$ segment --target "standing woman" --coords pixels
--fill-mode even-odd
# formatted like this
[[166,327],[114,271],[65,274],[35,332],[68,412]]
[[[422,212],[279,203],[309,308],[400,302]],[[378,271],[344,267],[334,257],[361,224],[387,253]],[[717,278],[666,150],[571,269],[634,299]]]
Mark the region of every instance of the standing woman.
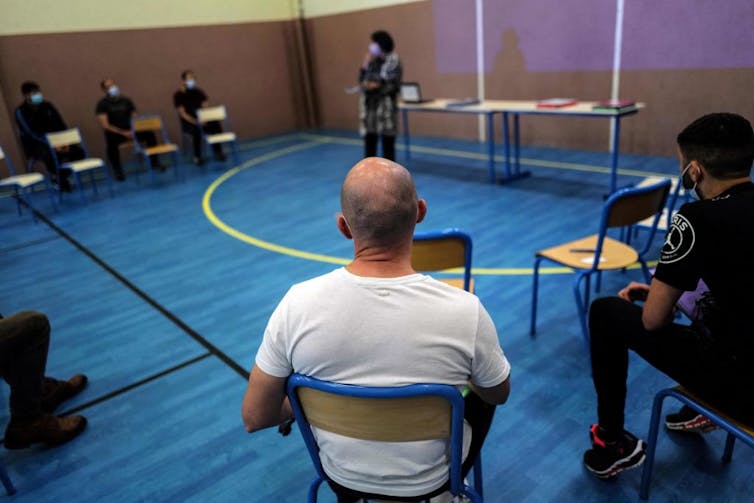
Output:
[[368,157],[377,156],[377,146],[378,136],[382,138],[382,156],[387,159],[395,160],[395,139],[397,132],[397,95],[399,91],[402,77],[402,69],[398,55],[394,51],[394,43],[392,38],[386,31],[380,30],[371,34],[371,42],[360,71],[359,80],[362,91],[360,98],[360,133],[364,138],[365,143],[364,156]]

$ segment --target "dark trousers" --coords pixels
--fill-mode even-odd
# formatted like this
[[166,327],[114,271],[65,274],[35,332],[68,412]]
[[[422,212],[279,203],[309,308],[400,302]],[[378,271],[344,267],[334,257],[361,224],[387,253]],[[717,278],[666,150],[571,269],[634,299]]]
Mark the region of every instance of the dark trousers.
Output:
[[379,135],[375,133],[369,133],[364,136],[364,157],[372,157],[377,156],[377,146],[378,138],[381,137],[382,143],[382,157],[390,160],[395,161],[395,135]]
[[[61,184],[67,184],[67,179],[70,174],[70,170],[62,170],[60,174],[61,181],[57,180],[56,166],[49,148],[46,144],[39,143],[35,142],[33,146],[26,153],[27,159],[32,158],[42,162],[45,166],[52,180]],[[79,160],[84,158],[84,151],[79,145],[72,145],[66,149],[57,152],[58,162],[61,164],[68,162]]]
[[[182,120],[181,121],[182,130],[186,133],[192,136],[194,157],[198,159],[202,159],[202,144],[199,126]],[[204,134],[217,134],[222,132],[222,128],[220,122],[207,122],[203,128]],[[222,146],[219,144],[213,144],[212,147],[215,157],[217,158],[222,156]]]
[[[484,442],[491,426],[496,406],[488,404],[482,400],[474,393],[470,391],[464,400],[464,418],[470,425],[472,432],[472,439],[466,459],[462,464],[462,476],[466,477],[470,471],[481,451]],[[338,503],[354,503],[363,497],[371,499],[379,499],[380,495],[357,493],[328,479],[328,483],[336,494]],[[429,498],[443,493],[449,490],[449,482],[427,495],[412,497],[406,497],[398,498],[402,501],[423,501]]]
[[[122,176],[123,172],[120,157],[119,146],[123,143],[131,141],[131,139],[119,134],[108,131],[105,131],[106,147],[108,160],[116,176]],[[157,144],[157,140],[155,134],[150,131],[136,133],[136,142],[144,143],[148,146],[153,146]],[[151,156],[152,166],[159,165],[159,161],[156,156]]]
[[[623,432],[628,362],[628,349],[632,350],[653,366],[673,379],[700,398],[724,412],[749,425],[754,425],[754,396],[749,389],[753,374],[754,360],[743,355],[735,355],[703,331],[674,323],[655,331],[645,331],[641,320],[642,308],[618,297],[608,297],[595,300],[591,307],[589,320],[592,370],[593,379],[597,395],[599,424],[605,431],[608,440]],[[741,334],[741,337],[751,337],[751,334]]]
[[31,311],[24,311],[0,320],[0,369],[3,378],[10,387],[10,401],[11,419],[16,420],[33,419],[41,413],[40,405],[50,336],[50,326],[47,317],[43,314]]

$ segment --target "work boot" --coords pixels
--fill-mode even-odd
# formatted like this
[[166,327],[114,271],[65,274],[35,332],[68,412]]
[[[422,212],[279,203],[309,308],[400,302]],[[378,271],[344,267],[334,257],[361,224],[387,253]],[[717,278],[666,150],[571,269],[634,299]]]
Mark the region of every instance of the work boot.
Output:
[[5,434],[4,444],[7,449],[21,449],[29,447],[36,443],[42,443],[53,446],[65,443],[76,437],[86,428],[87,422],[86,418],[82,416],[73,416],[57,417],[50,414],[44,414],[33,420],[16,420],[12,417],[6,429]]
[[41,402],[41,408],[43,413],[51,413],[55,411],[61,403],[69,399],[82,391],[86,386],[88,382],[88,378],[82,374],[76,374],[66,381],[58,380],[48,377],[44,377]]

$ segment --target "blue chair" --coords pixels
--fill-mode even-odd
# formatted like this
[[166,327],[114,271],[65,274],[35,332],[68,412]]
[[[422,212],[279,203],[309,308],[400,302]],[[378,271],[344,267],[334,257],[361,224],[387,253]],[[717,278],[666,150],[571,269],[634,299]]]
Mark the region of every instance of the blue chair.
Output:
[[[97,188],[94,172],[100,169],[108,185],[109,193],[113,196],[112,182],[109,171],[106,164],[102,159],[96,158],[90,158],[82,137],[78,128],[73,128],[67,130],[56,132],[46,134],[46,140],[56,167],[56,175],[58,180],[61,180],[60,172],[63,170],[70,171],[79,190],[82,201],[86,202],[81,177],[81,173],[88,172],[93,189],[93,193],[97,195]],[[61,162],[58,153],[58,149],[73,146],[77,145],[83,150],[84,158],[75,161]],[[62,203],[62,191],[59,191],[59,199]]]
[[0,147],[0,160],[5,160],[6,165],[10,176],[0,179],[0,188],[8,188],[13,189],[19,216],[23,215],[22,214],[21,200],[30,209],[34,223],[36,220],[36,216],[34,212],[34,208],[31,201],[30,192],[35,186],[44,185],[46,188],[50,197],[53,207],[57,212],[57,207],[55,203],[54,191],[48,178],[41,174],[36,172],[17,175],[9,158],[6,157],[2,147]]
[[[657,226],[657,230],[663,232],[668,230],[673,217],[677,209],[677,207],[680,198],[687,203],[690,199],[689,191],[684,190],[679,179],[671,179],[671,191],[668,198],[668,204],[664,207]],[[634,227],[634,235],[637,235],[639,230],[651,230],[652,222],[652,218],[647,218],[638,223]],[[647,177],[640,182],[636,187],[642,187],[654,184],[662,180],[660,177]]]
[[[316,503],[319,486],[328,479],[320,461],[318,447],[310,426],[353,438],[377,441],[414,441],[447,438],[450,446],[449,489],[453,495],[465,495],[476,503],[482,501],[481,454],[474,466],[474,487],[464,484],[461,474],[462,457],[464,400],[460,392],[454,386],[434,384],[420,384],[398,387],[367,387],[332,383],[293,373],[287,381],[287,393],[303,438],[316,471],[316,475],[309,488],[307,502]],[[382,499],[393,501],[406,501],[400,497],[385,495]]]
[[6,467],[4,462],[0,457],[0,478],[8,496],[12,495],[16,493],[16,490],[7,472]]
[[[226,143],[230,144],[233,157],[234,163],[239,164],[240,160],[237,143],[237,138],[235,133],[229,131],[229,122],[227,112],[224,104],[219,106],[207,107],[201,108],[197,110],[197,120],[199,124],[199,129],[203,144],[207,146],[211,146]],[[222,126],[222,132],[208,134],[204,130],[204,126],[211,122],[219,122]]]
[[412,266],[415,270],[421,272],[454,270],[461,267],[463,274],[463,278],[440,278],[441,281],[473,293],[474,289],[474,282],[471,276],[472,244],[471,237],[466,233],[457,229],[446,229],[441,231],[421,232],[414,235],[411,260]]
[[654,399],[647,442],[646,459],[644,464],[640,489],[640,496],[642,500],[648,498],[662,409],[663,400],[667,397],[674,397],[685,405],[708,418],[719,427],[728,432],[722,460],[725,464],[731,461],[735,440],[739,439],[750,447],[754,447],[754,429],[739,422],[720,412],[680,386],[664,389],[657,393]]
[[[638,262],[642,268],[646,281],[649,282],[650,276],[645,257],[649,251],[671,184],[670,180],[665,179],[649,186],[624,188],[612,194],[604,204],[598,234],[539,251],[535,254],[530,334],[534,338],[536,331],[536,322],[539,270],[540,264],[545,259],[578,271],[573,283],[573,293],[576,303],[583,337],[589,353],[589,338],[587,320],[590,292],[590,279],[593,274],[599,275],[602,271],[623,269]],[[640,252],[624,242],[607,236],[608,230],[612,228],[628,229],[639,221],[653,215],[653,222],[644,247]],[[585,282],[584,293],[581,292],[581,282]]]
[[[152,166],[151,157],[160,155],[169,154],[173,161],[176,178],[180,180],[180,161],[179,148],[177,145],[170,142],[164,123],[159,115],[136,116],[132,121],[132,133],[134,140],[134,151],[141,161],[146,162],[152,184],[155,182],[154,167]],[[137,138],[139,133],[149,133],[154,134],[157,141],[156,145],[150,146],[142,144]]]

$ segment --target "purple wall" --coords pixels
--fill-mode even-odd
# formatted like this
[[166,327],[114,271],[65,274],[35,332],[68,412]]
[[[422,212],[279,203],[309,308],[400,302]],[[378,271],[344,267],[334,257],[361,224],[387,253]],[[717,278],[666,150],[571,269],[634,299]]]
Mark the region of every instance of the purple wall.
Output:
[[[622,67],[628,69],[730,68],[754,67],[754,0],[625,0]],[[616,0],[569,0],[565,2],[550,0],[484,0],[485,72],[493,71],[497,57],[521,57],[526,69],[535,72],[612,70]],[[475,3],[471,1],[435,0],[433,4],[435,31],[436,63],[439,73],[475,73],[476,67]]]

